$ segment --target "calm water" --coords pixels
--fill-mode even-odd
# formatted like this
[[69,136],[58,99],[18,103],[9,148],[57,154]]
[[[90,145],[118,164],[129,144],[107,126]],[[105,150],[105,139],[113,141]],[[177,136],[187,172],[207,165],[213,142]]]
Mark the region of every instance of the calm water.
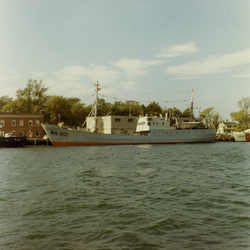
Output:
[[195,249],[250,249],[250,143],[221,143],[208,144],[188,144],[125,146],[71,147],[34,147],[15,149],[0,149],[0,249],[99,249]]

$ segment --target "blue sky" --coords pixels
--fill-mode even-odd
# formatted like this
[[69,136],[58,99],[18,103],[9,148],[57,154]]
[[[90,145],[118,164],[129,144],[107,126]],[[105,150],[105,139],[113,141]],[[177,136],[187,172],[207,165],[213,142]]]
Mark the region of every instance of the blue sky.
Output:
[[98,79],[102,89],[100,93],[108,103],[117,100],[136,100],[146,105],[153,101],[158,102],[163,108],[176,107],[183,111],[188,107],[191,97],[191,89],[194,89],[194,100],[197,117],[199,109],[203,110],[212,106],[225,119],[231,120],[229,113],[233,111],[238,111],[237,102],[243,98],[250,96],[250,1],[226,0],[175,0],[171,1],[165,0],[123,1],[119,0],[41,0],[0,0],[0,97],[5,95],[15,98],[16,90],[25,88],[29,79],[43,80],[52,95],[63,95],[67,97],[79,97],[84,103],[89,104],[93,103],[94,85]]

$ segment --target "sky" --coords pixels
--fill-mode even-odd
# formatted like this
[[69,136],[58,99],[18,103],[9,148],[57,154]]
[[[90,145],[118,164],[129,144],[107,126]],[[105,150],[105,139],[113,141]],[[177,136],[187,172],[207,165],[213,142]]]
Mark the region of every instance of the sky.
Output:
[[0,0],[0,97],[6,95],[15,99],[17,90],[25,88],[29,79],[41,81],[49,88],[48,94],[80,98],[83,103],[92,104],[94,100],[95,88],[94,84],[98,81],[100,85],[99,97],[108,102],[135,100],[142,104],[147,105],[154,101],[164,108],[170,108],[175,107],[183,111],[190,106],[191,96],[191,89],[193,89],[194,99],[195,116],[199,116],[199,111],[212,107],[225,119],[231,120],[230,113],[234,111],[239,111],[237,104],[242,98],[250,96],[250,0],[137,0],[4,0]]

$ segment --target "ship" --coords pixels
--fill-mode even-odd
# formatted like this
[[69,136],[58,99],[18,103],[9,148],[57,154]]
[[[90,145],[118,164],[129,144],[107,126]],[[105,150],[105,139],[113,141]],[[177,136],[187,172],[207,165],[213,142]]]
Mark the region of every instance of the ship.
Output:
[[16,147],[24,147],[24,145],[27,140],[26,136],[11,136],[3,137],[4,136],[0,137],[0,147],[9,147],[7,148]]
[[233,132],[233,135],[235,139],[235,142],[250,142],[250,129],[247,129],[243,132]]
[[211,143],[215,141],[216,133],[215,129],[207,125],[205,119],[202,121],[193,121],[193,92],[192,90],[191,105],[191,114],[189,122],[179,122],[178,118],[171,118],[167,116],[140,116],[138,119],[135,133],[133,135],[117,134],[107,134],[98,132],[97,125],[97,112],[99,85],[97,80],[95,93],[96,92],[94,105],[92,110],[90,113],[91,117],[95,120],[95,125],[93,129],[78,129],[74,130],[66,127],[50,124],[41,124],[44,130],[48,136],[53,146],[81,146],[104,145],[120,145],[153,144],[194,143]]

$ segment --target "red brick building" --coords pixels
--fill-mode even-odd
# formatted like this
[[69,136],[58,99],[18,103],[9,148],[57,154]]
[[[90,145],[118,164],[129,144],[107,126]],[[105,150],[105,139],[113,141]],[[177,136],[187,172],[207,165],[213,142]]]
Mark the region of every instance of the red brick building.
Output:
[[42,138],[45,134],[45,133],[41,125],[42,122],[43,124],[43,114],[39,113],[0,113],[0,132],[3,136],[7,133],[12,133],[16,135],[17,136],[27,136],[30,132],[30,137],[37,138]]

